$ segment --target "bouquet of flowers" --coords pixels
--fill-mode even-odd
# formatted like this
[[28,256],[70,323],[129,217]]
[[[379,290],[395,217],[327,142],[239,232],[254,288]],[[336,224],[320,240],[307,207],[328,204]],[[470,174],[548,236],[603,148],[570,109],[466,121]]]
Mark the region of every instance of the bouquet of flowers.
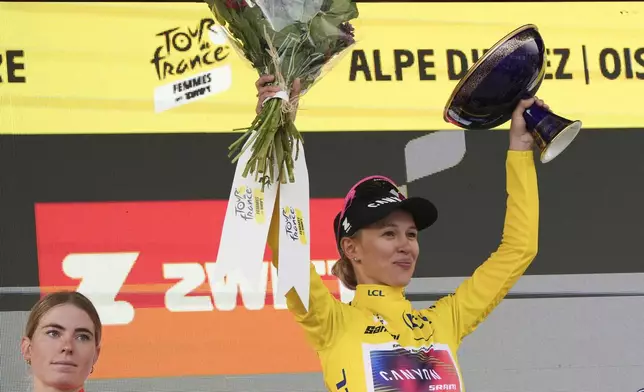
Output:
[[229,157],[234,156],[233,163],[237,161],[247,148],[251,148],[252,153],[243,171],[243,177],[255,173],[255,179],[264,186],[273,183],[278,177],[281,183],[295,182],[293,168],[303,139],[293,123],[296,108],[295,97],[287,96],[295,80],[299,79],[302,95],[332,67],[345,51],[355,43],[354,30],[349,21],[358,17],[357,6],[350,0],[205,0],[216,20],[226,34],[233,48],[261,75],[275,75],[274,83],[282,89],[274,98],[265,101],[261,111],[247,128],[239,128],[246,131],[229,148]]

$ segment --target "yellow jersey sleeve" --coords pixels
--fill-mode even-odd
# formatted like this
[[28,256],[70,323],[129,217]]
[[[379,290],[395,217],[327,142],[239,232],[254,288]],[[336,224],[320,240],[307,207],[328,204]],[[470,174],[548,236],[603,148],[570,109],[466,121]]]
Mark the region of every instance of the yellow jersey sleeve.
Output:
[[536,170],[532,151],[515,151],[509,150],[507,154],[506,167],[507,205],[501,244],[493,254],[481,265],[476,269],[473,275],[460,284],[453,295],[442,298],[432,307],[434,312],[447,323],[452,323],[457,345],[480,324],[501,301],[525,271],[536,256],[538,248],[539,210],[539,200]]
[[[306,338],[313,348],[319,351],[331,345],[339,333],[344,330],[343,324],[349,322],[349,316],[344,308],[345,306],[332,295],[310,261],[301,260],[310,264],[310,285],[309,310],[307,311],[299,297],[293,289],[286,294],[287,309],[294,315],[296,321],[303,327]],[[272,262],[274,266],[278,267],[279,227],[279,208],[276,204],[268,236],[268,244],[272,253]]]

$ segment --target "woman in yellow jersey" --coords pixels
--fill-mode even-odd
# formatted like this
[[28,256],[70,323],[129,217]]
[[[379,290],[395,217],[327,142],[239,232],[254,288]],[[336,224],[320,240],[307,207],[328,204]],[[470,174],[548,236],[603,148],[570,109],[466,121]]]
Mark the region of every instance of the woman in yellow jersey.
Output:
[[24,359],[30,367],[30,372],[33,378],[33,392],[82,392],[84,384],[93,370],[99,356],[102,331],[102,324],[96,309],[89,299],[77,292],[60,291],[49,294],[38,301],[33,307],[29,315],[21,345],[21,351]]
[[[462,339],[474,330],[498,304],[535,258],[538,246],[539,202],[537,179],[533,155],[533,138],[527,130],[521,113],[535,101],[531,99],[521,101],[513,113],[506,162],[507,207],[501,245],[483,264],[450,295],[442,298],[426,309],[415,309],[405,297],[404,290],[411,278],[419,255],[418,232],[432,225],[437,220],[437,210],[430,201],[419,197],[405,198],[391,180],[381,176],[368,177],[356,184],[347,194],[344,207],[335,217],[334,230],[341,259],[334,265],[333,272],[348,288],[355,289],[355,297],[350,304],[342,303],[331,295],[314,268],[310,267],[311,285],[309,311],[305,309],[293,290],[287,296],[288,308],[303,328],[307,339],[320,358],[325,384],[329,391],[360,392],[465,391],[456,354]],[[258,110],[265,99],[275,93],[277,87],[265,86],[273,77],[263,77],[258,80]],[[278,242],[276,237],[277,229],[273,227],[269,236],[269,244],[275,256]],[[538,99],[537,104],[547,107]]]

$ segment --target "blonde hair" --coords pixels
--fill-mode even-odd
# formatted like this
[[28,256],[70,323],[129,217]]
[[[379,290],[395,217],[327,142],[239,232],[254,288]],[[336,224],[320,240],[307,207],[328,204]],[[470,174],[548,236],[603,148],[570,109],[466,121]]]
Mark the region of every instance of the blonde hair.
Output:
[[354,268],[350,260],[348,260],[345,255],[334,264],[332,268],[332,274],[336,276],[346,287],[352,290],[355,290],[357,286],[357,280]]
[[42,317],[54,307],[65,304],[71,304],[86,312],[89,317],[92,321],[95,329],[94,333],[97,347],[101,342],[102,324],[98,312],[90,300],[81,293],[70,291],[60,291],[49,294],[42,298],[33,306],[29,315],[25,330],[25,336],[32,339],[36,329],[38,326]]

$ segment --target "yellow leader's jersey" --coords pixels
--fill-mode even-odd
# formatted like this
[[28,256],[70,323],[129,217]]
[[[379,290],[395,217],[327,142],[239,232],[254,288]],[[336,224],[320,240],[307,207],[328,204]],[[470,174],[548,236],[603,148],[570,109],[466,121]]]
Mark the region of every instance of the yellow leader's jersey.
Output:
[[[429,308],[416,310],[404,295],[404,289],[380,285],[358,285],[353,302],[348,304],[342,303],[331,294],[311,265],[311,287],[309,312],[305,310],[296,294],[292,290],[287,296],[287,306],[304,330],[307,339],[319,355],[326,387],[329,391],[352,392],[381,392],[452,391],[461,392],[465,390],[456,354],[462,339],[474,330],[499,303],[524,272],[536,255],[538,246],[539,204],[537,180],[532,152],[508,151],[506,166],[508,200],[502,241],[499,249],[450,295],[442,298]],[[271,234],[268,245],[275,245],[277,239]]]

